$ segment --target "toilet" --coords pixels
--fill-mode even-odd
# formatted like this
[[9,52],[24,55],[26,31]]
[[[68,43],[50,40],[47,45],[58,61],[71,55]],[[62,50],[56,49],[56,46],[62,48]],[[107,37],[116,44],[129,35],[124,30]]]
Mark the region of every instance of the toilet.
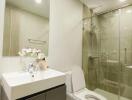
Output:
[[66,78],[67,94],[67,100],[107,100],[106,98],[92,91],[87,89],[86,86],[83,72],[81,68],[79,67],[75,67],[71,70],[73,71],[66,72]]

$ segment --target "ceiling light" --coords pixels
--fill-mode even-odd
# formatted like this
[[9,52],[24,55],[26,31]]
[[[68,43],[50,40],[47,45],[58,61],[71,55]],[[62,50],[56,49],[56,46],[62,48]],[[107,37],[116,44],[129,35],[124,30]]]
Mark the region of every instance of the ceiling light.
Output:
[[132,10],[127,10],[126,13],[132,13]]
[[40,4],[42,1],[43,0],[35,0],[36,3]]
[[128,0],[118,0],[121,2],[126,2]]

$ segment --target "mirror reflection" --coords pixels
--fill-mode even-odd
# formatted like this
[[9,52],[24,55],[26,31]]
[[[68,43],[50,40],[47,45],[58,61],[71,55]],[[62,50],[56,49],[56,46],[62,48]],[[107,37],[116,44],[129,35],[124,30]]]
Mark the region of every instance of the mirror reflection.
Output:
[[3,42],[3,56],[18,56],[18,53],[21,49],[26,48],[34,48],[39,49],[47,55],[48,55],[48,51],[49,35],[49,0],[6,0],[5,17],[4,33]]

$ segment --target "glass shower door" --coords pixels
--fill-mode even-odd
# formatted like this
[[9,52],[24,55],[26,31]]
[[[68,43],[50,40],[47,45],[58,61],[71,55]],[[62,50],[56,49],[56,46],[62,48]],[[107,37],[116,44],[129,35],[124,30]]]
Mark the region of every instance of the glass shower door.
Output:
[[120,15],[120,58],[122,67],[122,71],[120,75],[121,77],[121,85],[123,88],[121,90],[121,96],[128,98],[131,100],[132,100],[132,6],[127,6],[129,7],[126,7],[122,9],[121,8]]
[[96,18],[97,21],[93,21],[96,23],[92,24],[96,26],[97,27],[92,29],[99,30],[95,32],[99,32],[98,34],[99,40],[98,38],[99,46],[98,52],[99,58],[99,64],[97,68],[98,70],[97,81],[98,79],[98,87],[94,90],[98,93],[104,96],[109,100],[117,100],[119,99],[120,89],[120,84],[119,86],[120,80],[120,65],[119,60],[120,62],[119,55],[119,44],[120,40],[119,37],[120,33],[119,28],[119,10],[111,12],[105,14],[99,15]]
[[83,41],[84,48],[83,49],[83,66],[86,79],[86,81],[88,89],[92,90],[102,95],[108,99],[106,100],[132,100],[132,6],[128,6],[121,9],[115,10],[104,14],[98,15],[96,15],[84,21],[84,27],[85,25],[83,32],[84,32]]

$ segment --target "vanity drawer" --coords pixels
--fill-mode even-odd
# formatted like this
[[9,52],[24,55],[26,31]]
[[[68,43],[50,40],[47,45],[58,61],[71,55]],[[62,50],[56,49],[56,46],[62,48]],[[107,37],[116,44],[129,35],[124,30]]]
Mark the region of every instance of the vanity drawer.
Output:
[[45,93],[41,93],[43,94],[39,94],[35,96],[25,99],[26,100],[45,100]]

